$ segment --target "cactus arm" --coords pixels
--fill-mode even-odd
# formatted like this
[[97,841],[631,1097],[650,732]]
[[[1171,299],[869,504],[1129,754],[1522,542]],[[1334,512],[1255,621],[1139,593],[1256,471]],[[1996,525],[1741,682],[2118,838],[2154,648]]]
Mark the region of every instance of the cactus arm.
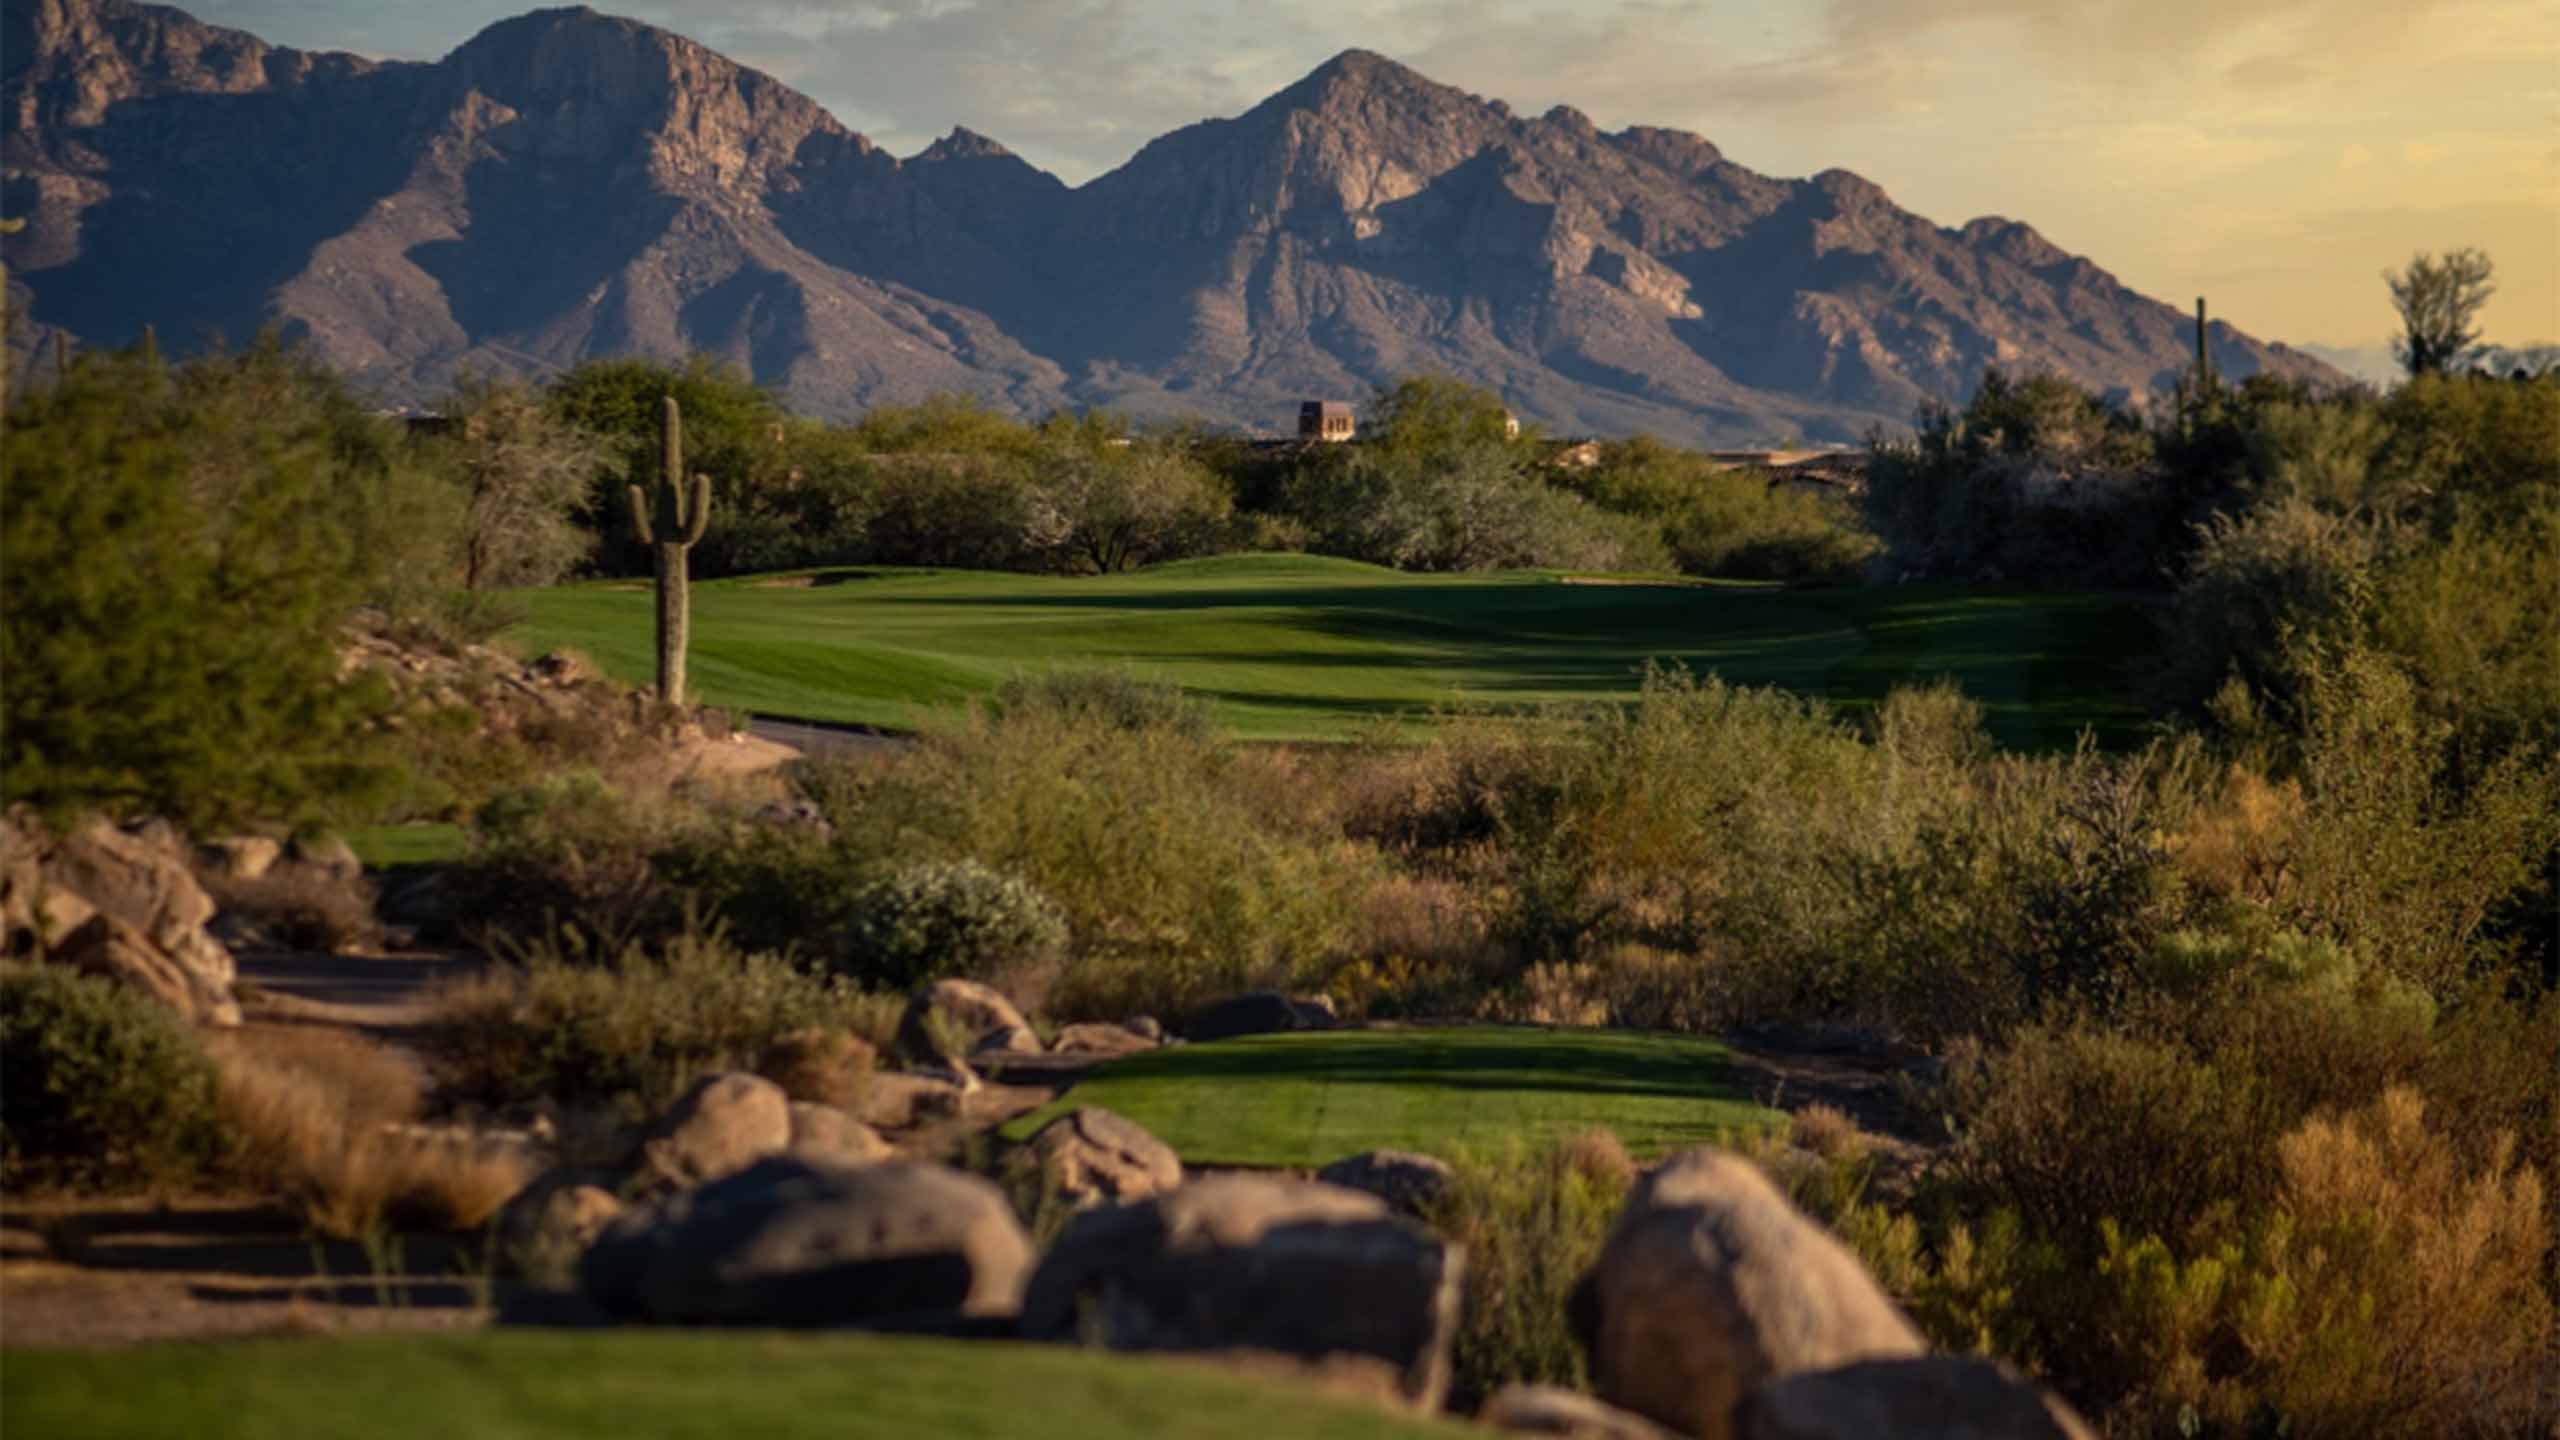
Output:
[[646,494],[641,485],[633,484],[628,487],[629,496],[635,533],[643,544],[655,544],[655,538]]
[[705,533],[711,508],[711,481],[709,475],[696,473],[691,489],[690,504],[683,522],[680,544],[689,548],[699,541]]

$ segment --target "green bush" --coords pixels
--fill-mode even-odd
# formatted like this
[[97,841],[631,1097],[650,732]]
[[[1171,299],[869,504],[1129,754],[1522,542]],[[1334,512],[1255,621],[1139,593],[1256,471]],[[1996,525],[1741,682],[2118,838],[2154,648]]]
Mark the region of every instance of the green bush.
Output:
[[1045,713],[1073,723],[1088,724],[1119,731],[1164,733],[1196,745],[1211,741],[1216,730],[1208,710],[1173,684],[1145,679],[1126,669],[1055,669],[1012,676],[1000,683],[987,702],[988,713],[999,722],[1010,716]]
[[1068,928],[1059,908],[1027,882],[970,861],[917,863],[902,866],[858,889],[851,904],[852,918],[837,966],[860,983],[902,990],[945,976],[985,976],[999,967],[1049,958],[1064,947]]
[[31,1183],[182,1185],[195,1178],[221,1156],[214,1068],[176,1014],[125,985],[48,964],[0,967],[0,1172],[13,1189]]
[[781,956],[742,952],[714,929],[684,933],[655,945],[602,950],[565,934],[533,944],[509,962],[448,990],[418,1033],[418,1044],[431,1060],[443,1095],[455,1102],[497,1109],[545,1102],[618,1111],[634,1117],[656,1111],[705,1073],[751,1068],[777,1038],[803,1028],[843,1029],[870,1009],[862,993],[842,980],[813,976]]
[[1536,1152],[1521,1150],[1459,1158],[1446,1188],[1424,1208],[1425,1222],[1466,1249],[1465,1291],[1452,1353],[1452,1409],[1469,1410],[1503,1385],[1518,1382],[1588,1388],[1584,1359],[1568,1325],[1569,1297],[1576,1282],[1596,1259],[1635,1175],[1635,1165],[1611,1133],[1594,1131],[1561,1139]]
[[60,813],[79,808],[166,815],[195,827],[363,810],[387,793],[393,777],[361,742],[385,698],[380,685],[339,677],[337,634],[349,611],[406,555],[404,534],[364,544],[387,495],[406,494],[398,434],[316,366],[265,342],[248,352],[171,369],[141,354],[86,360],[59,384],[16,400],[7,419],[8,483],[0,493],[0,572],[8,576],[8,604],[0,610],[0,719],[12,799]]

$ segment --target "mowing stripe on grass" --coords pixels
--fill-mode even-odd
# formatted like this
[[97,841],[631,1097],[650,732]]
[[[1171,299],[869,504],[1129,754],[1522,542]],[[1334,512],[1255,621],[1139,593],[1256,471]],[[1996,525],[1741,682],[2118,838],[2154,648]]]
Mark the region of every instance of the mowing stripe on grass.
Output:
[[1013,1122],[1003,1133],[1018,1142],[1058,1113],[1086,1104],[1112,1110],[1146,1127],[1194,1165],[1315,1167],[1370,1148],[1391,1148],[1448,1154],[1533,1145],[1592,1127],[1612,1130],[1640,1157],[1780,1123],[1783,1117],[1751,1100],[1735,1078],[1728,1049],[1717,1042],[1690,1036],[1535,1027],[1479,1026],[1436,1029],[1386,1028],[1252,1037],[1148,1052],[1113,1062],[1048,1108]]

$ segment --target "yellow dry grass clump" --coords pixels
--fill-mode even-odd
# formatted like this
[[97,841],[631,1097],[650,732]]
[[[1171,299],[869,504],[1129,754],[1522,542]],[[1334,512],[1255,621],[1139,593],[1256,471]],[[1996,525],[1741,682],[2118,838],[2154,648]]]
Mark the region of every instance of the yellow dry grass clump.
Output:
[[270,1186],[318,1231],[355,1239],[378,1233],[386,1224],[453,1230],[473,1228],[483,1223],[529,1179],[527,1162],[518,1150],[412,1129],[421,1109],[424,1079],[415,1067],[391,1051],[351,1033],[314,1027],[277,1027],[208,1036],[208,1049],[217,1067],[220,1113],[244,1176]]

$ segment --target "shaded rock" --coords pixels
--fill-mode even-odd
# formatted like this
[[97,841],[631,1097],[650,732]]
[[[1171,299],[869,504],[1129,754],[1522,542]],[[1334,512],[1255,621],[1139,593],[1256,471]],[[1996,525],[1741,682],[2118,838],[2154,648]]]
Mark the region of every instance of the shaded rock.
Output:
[[1166,1038],[1166,1033],[1162,1025],[1153,1016],[1139,1015],[1124,1021],[1122,1027],[1131,1033],[1149,1041],[1161,1044]]
[[240,1015],[232,990],[237,975],[232,954],[207,928],[217,909],[192,872],[192,848],[165,822],[147,821],[126,829],[95,819],[59,837],[28,816],[0,820],[0,949],[15,955],[45,949],[90,971],[123,978],[199,1023],[236,1025]]
[[986,1037],[1003,1030],[1031,1031],[1027,1020],[999,991],[974,981],[943,978],[925,987],[912,998],[899,1024],[895,1045],[901,1057],[916,1064],[958,1059],[976,1049]]
[[704,1078],[669,1107],[644,1133],[637,1151],[641,1182],[652,1187],[690,1187],[737,1172],[759,1158],[785,1150],[793,1141],[788,1096],[772,1082],[745,1072],[731,1072]]
[[620,1219],[608,1227],[579,1263],[581,1292],[614,1317],[660,1323],[928,1328],[1015,1311],[1034,1258],[1031,1244],[997,1187],[980,1178],[937,1165],[903,1160],[857,1167],[782,1155]]
[[494,1258],[500,1270],[544,1284],[565,1285],[573,1279],[579,1257],[625,1206],[616,1193],[617,1177],[610,1171],[561,1166],[537,1176],[504,1205],[490,1223]]
[[1029,1144],[1040,1160],[1045,1179],[1062,1196],[1078,1206],[1112,1200],[1131,1201],[1170,1191],[1183,1183],[1183,1165],[1177,1153],[1142,1127],[1109,1110],[1082,1106],[1052,1120],[1033,1136]]
[[1215,1002],[1195,1012],[1183,1022],[1182,1034],[1196,1043],[1250,1035],[1333,1028],[1338,1021],[1329,997],[1320,996],[1297,999],[1274,992],[1256,992]]
[[785,1033],[771,1042],[756,1064],[757,1072],[780,1086],[791,1099],[858,1112],[877,1065],[875,1047],[847,1030],[808,1027]]
[[379,908],[381,916],[388,923],[409,928],[422,935],[448,935],[453,933],[458,909],[449,881],[442,873],[431,873],[403,883],[386,894]]
[[928,1121],[962,1114],[969,1089],[952,1078],[911,1072],[881,1072],[871,1076],[851,1111],[861,1122],[885,1130],[906,1129]]
[[1843,1246],[1788,1202],[1752,1164],[1729,1153],[1703,1147],[1679,1153],[1639,1178],[1595,1262],[1571,1296],[1569,1320],[1588,1357],[1595,1392],[1606,1401],[1703,1440],[1725,1440],[1736,1402],[1772,1379],[1872,1359],[1919,1355],[1926,1349],[1920,1336]]
[[1261,1351],[1311,1360],[1365,1357],[1393,1367],[1406,1402],[1435,1409],[1446,1391],[1463,1264],[1462,1251],[1390,1213],[1376,1197],[1317,1183],[1254,1175],[1230,1175],[1195,1181],[1144,1201],[1083,1211],[1068,1223],[1031,1279],[1021,1324],[1027,1338],[1086,1338],[1120,1350]]
[[1051,1047],[1051,1053],[1112,1057],[1156,1048],[1161,1042],[1120,1025],[1081,1023],[1061,1028]]
[[972,1057],[1012,1055],[1037,1055],[1045,1053],[1045,1048],[1035,1032],[1026,1027],[1005,1027],[979,1038],[972,1048]]
[[350,880],[360,877],[363,870],[362,862],[345,838],[333,832],[325,832],[317,835],[295,837],[286,848],[287,857],[297,863],[310,866],[336,878]]
[[1513,1433],[1569,1437],[1573,1440],[1677,1440],[1673,1433],[1642,1417],[1612,1407],[1588,1395],[1558,1386],[1511,1384],[1496,1392],[1479,1411],[1478,1422],[1494,1429]]
[[1859,1440],[1879,1436],[1927,1436],[1934,1440],[2095,1440],[2095,1432],[2062,1400],[2002,1364],[1974,1357],[1938,1355],[1907,1359],[1871,1361],[1829,1370],[1802,1373],[1772,1382],[1745,1399],[1735,1415],[1734,1432],[1742,1440]]
[[1393,1150],[1372,1150],[1338,1160],[1318,1171],[1316,1180],[1377,1196],[1399,1213],[1418,1216],[1444,1193],[1453,1173],[1450,1164],[1433,1156]]
[[789,1106],[790,1131],[789,1154],[850,1164],[868,1164],[893,1157],[895,1151],[870,1127],[843,1110],[830,1106],[793,1100]]
[[228,879],[239,880],[256,880],[269,872],[283,855],[283,845],[271,838],[252,834],[217,838],[198,847],[197,862],[204,869]]

